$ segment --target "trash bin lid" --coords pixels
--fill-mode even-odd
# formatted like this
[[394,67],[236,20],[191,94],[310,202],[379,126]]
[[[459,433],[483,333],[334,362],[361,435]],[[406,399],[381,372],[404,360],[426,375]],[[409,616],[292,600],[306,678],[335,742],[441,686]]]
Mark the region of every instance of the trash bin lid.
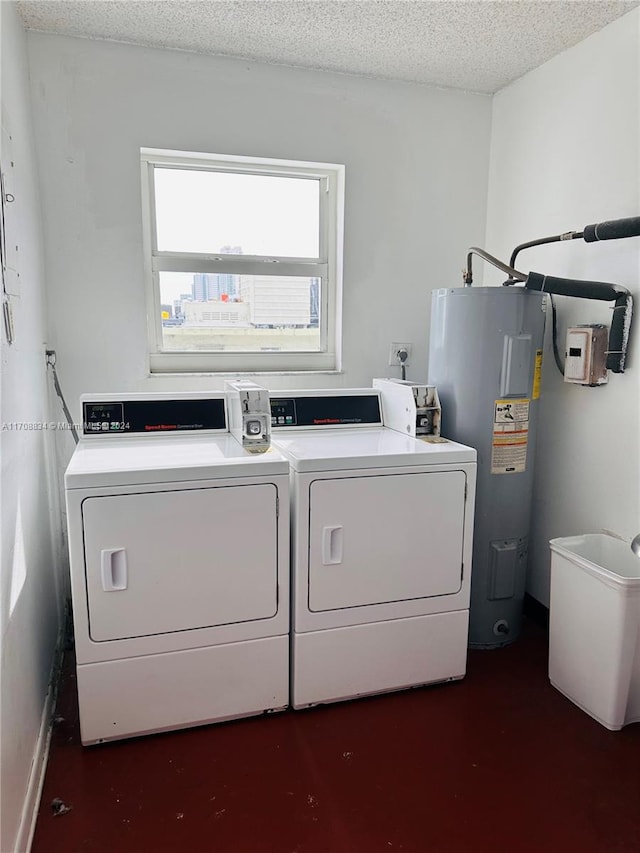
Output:
[[556,552],[606,583],[617,587],[636,588],[640,591],[640,561],[631,550],[629,543],[606,534],[585,534],[578,536],[552,539],[549,543],[552,551]]

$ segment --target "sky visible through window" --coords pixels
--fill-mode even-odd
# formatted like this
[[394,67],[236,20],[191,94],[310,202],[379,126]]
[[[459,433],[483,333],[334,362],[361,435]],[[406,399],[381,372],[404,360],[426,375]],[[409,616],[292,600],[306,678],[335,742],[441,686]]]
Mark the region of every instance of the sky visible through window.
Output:
[[[160,251],[219,254],[224,247],[240,247],[242,255],[319,258],[319,179],[310,179],[156,167],[155,176],[157,245]],[[163,277],[162,302],[170,302],[184,294],[184,276],[165,273]]]

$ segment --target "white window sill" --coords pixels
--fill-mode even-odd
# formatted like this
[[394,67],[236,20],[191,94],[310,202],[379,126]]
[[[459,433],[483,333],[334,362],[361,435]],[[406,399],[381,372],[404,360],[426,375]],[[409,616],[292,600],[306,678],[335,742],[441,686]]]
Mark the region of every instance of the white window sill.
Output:
[[301,370],[263,371],[259,372],[253,371],[205,372],[159,372],[147,373],[145,380],[160,380],[188,378],[190,379],[199,378],[214,379],[245,378],[250,377],[255,380],[257,378],[272,376],[301,376],[320,375],[327,376],[344,374],[344,370],[328,370]]

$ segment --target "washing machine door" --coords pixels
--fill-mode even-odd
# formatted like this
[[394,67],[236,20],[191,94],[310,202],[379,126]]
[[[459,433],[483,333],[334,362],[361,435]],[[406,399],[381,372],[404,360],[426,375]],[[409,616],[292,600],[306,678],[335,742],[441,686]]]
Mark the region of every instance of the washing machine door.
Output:
[[310,484],[309,573],[309,609],[315,612],[456,594],[461,589],[466,475],[461,471],[347,477],[316,480]]
[[88,613],[91,639],[98,641],[132,638],[272,618],[277,614],[277,487],[272,483],[89,497],[82,504]]

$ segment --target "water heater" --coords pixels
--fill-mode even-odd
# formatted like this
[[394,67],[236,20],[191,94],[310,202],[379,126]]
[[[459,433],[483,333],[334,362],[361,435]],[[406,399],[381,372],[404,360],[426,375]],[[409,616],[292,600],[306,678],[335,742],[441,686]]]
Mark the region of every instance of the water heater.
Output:
[[471,647],[488,648],[505,645],[517,639],[520,629],[525,588],[546,305],[546,296],[537,291],[513,287],[466,287],[434,290],[432,297],[431,328],[429,355],[429,384],[437,387],[442,409],[442,435],[477,449],[478,457],[476,504],[471,591],[469,643]]

